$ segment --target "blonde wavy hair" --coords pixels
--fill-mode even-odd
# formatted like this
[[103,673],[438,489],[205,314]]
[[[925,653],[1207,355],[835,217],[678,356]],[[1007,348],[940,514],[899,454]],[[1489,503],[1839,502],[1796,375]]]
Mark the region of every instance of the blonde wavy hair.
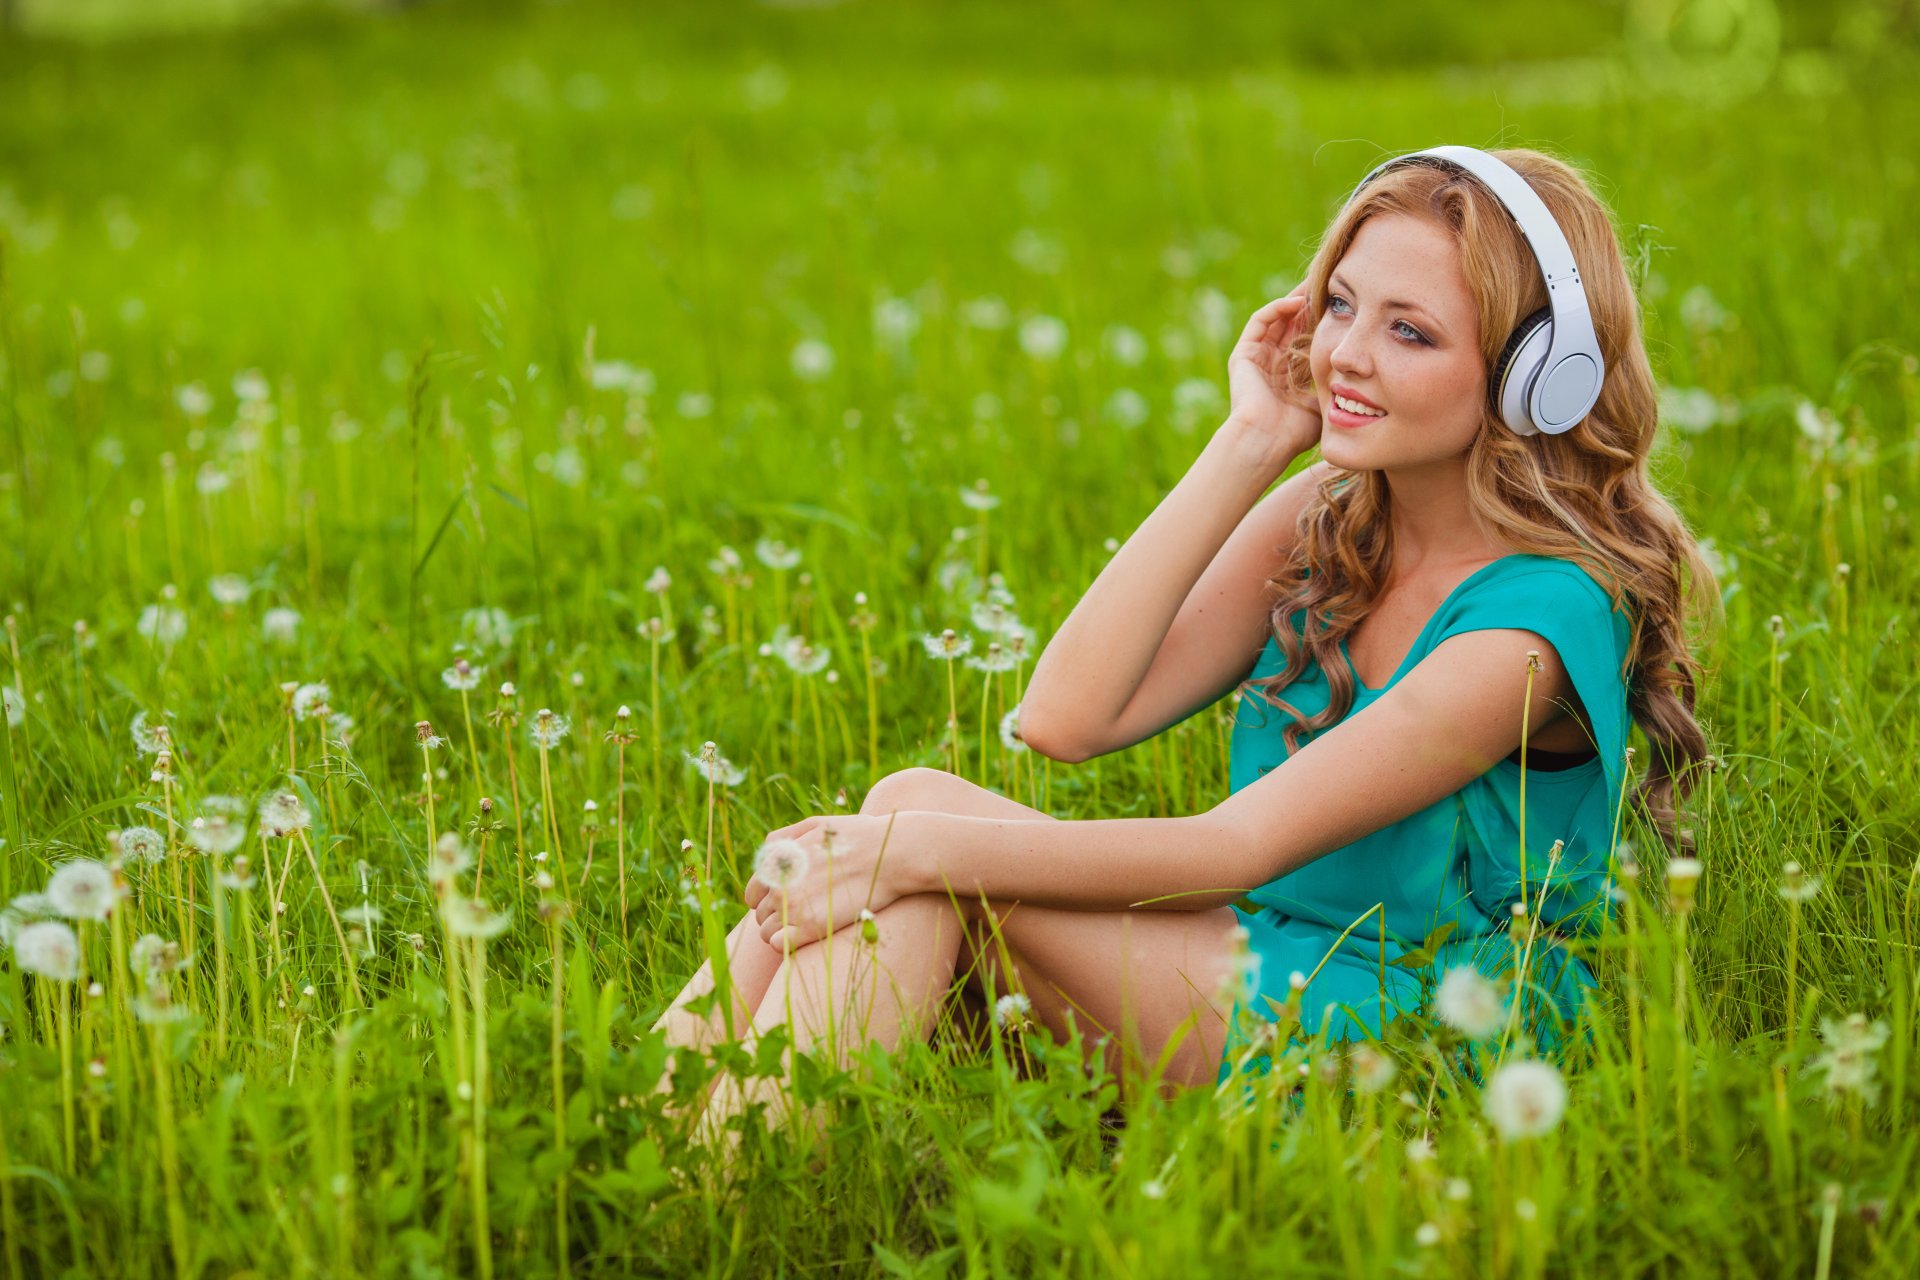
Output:
[[[1688,645],[1689,617],[1717,625],[1720,599],[1712,571],[1680,516],[1650,479],[1648,461],[1657,428],[1657,388],[1640,329],[1639,310],[1610,213],[1574,167],[1530,148],[1491,152],[1524,177],[1558,222],[1577,260],[1606,367],[1603,391],[1589,415],[1564,434],[1517,437],[1498,421],[1490,393],[1466,460],[1472,517],[1486,535],[1515,550],[1579,563],[1631,618],[1631,642],[1624,668],[1630,714],[1646,735],[1653,757],[1635,792],[1635,802],[1672,850],[1691,851],[1692,842],[1675,815],[1707,753],[1707,739],[1693,712],[1701,666]],[[1293,718],[1282,735],[1290,754],[1304,735],[1337,724],[1352,707],[1357,677],[1340,646],[1366,615],[1386,580],[1392,557],[1390,492],[1383,472],[1334,470],[1324,478],[1299,519],[1297,540],[1281,573],[1266,584],[1278,594],[1271,620],[1285,666],[1276,675],[1242,684]],[[1324,311],[1329,277],[1368,218],[1382,214],[1410,214],[1452,233],[1478,310],[1481,351],[1489,375],[1514,327],[1547,303],[1547,291],[1531,249],[1499,199],[1464,171],[1421,163],[1398,166],[1377,177],[1335,217],[1308,270],[1310,319],[1290,347],[1292,392],[1315,395],[1308,355],[1313,331]],[[1309,718],[1275,696],[1312,664],[1327,674],[1329,706]]]

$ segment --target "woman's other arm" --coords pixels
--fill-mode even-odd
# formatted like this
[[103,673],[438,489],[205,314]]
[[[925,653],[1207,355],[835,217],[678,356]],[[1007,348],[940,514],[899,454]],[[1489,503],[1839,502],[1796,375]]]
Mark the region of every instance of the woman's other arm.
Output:
[[1277,391],[1285,350],[1305,307],[1298,291],[1255,312],[1228,362],[1233,408],[1188,471],[1108,563],[1042,652],[1022,701],[1019,729],[1028,746],[1059,760],[1078,761],[1137,743],[1217,700],[1252,667],[1267,629],[1266,581],[1277,569],[1319,472],[1297,474],[1261,503],[1261,495],[1320,436],[1318,409],[1283,400]]

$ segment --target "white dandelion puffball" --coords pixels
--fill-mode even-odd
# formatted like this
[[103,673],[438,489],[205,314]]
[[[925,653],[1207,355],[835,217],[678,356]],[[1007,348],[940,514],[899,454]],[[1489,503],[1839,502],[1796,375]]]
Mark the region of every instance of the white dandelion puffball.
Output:
[[1448,968],[1434,996],[1435,1011],[1445,1023],[1473,1039],[1484,1039],[1500,1031],[1504,1015],[1502,996],[1497,986],[1475,968],[1463,965]]
[[217,603],[226,606],[235,606],[245,603],[252,591],[251,584],[241,575],[231,573],[218,575],[208,581],[209,592]]
[[1057,317],[1042,314],[1032,316],[1021,323],[1018,333],[1019,346],[1028,356],[1037,360],[1051,360],[1057,358],[1065,348],[1068,336],[1067,325]]
[[59,921],[41,921],[23,926],[16,932],[13,942],[17,962],[23,971],[58,981],[72,981],[77,977],[80,955],[78,938],[69,926]]
[[54,870],[46,890],[47,899],[57,913],[70,919],[106,920],[120,897],[113,874],[103,863],[89,859],[77,859],[63,864]]
[[276,607],[266,611],[261,620],[261,629],[263,640],[279,645],[291,644],[296,640],[302,616],[294,608]]
[[445,880],[466,870],[472,863],[471,854],[457,832],[447,831],[440,836],[430,860],[430,873],[435,880]]
[[768,567],[777,570],[787,570],[795,567],[801,562],[801,552],[797,549],[788,547],[783,540],[764,538],[755,541],[754,551],[757,558]]
[[1379,1093],[1387,1087],[1395,1077],[1397,1069],[1394,1059],[1374,1045],[1362,1043],[1351,1048],[1348,1055],[1355,1089],[1365,1094]]
[[835,363],[834,352],[824,341],[809,338],[797,343],[790,354],[790,366],[795,376],[804,381],[815,382],[823,380],[832,373]]
[[485,669],[472,666],[465,658],[456,660],[452,666],[443,670],[441,677],[445,686],[454,691],[466,692],[477,688],[485,673]]
[[938,635],[926,634],[921,637],[924,648],[931,658],[950,661],[971,653],[973,642],[971,635],[960,635],[950,628],[944,630]]
[[292,698],[292,711],[296,719],[306,720],[324,716],[330,709],[331,692],[327,684],[319,682],[308,682],[297,686]]
[[175,400],[182,413],[189,417],[204,417],[213,409],[213,399],[202,383],[194,382],[177,387],[175,391]]
[[1019,708],[1015,707],[1007,712],[999,721],[999,735],[1004,747],[1011,753],[1016,755],[1025,752],[1030,749],[1020,735],[1019,724]]
[[513,621],[505,611],[496,607],[485,606],[467,610],[462,616],[462,629],[467,638],[483,649],[504,648],[512,644],[515,628]]
[[244,801],[235,796],[217,795],[208,797],[203,801],[201,813],[189,824],[188,839],[197,848],[206,853],[220,855],[233,852],[244,841],[247,831],[247,807]]
[[996,1001],[993,1012],[993,1018],[996,1025],[1002,1028],[1019,1025],[1026,1020],[1031,1011],[1031,1002],[1024,993],[1013,992],[1001,996]]
[[148,605],[142,611],[136,625],[137,631],[143,638],[169,648],[183,638],[187,627],[186,613],[176,607],[159,605]]
[[663,594],[670,589],[672,582],[671,576],[665,566],[656,566],[644,584],[644,589],[651,594]]
[[797,674],[807,675],[816,674],[825,669],[830,659],[830,649],[814,647],[802,637],[795,636],[785,642],[778,651],[781,661]]
[[806,848],[797,841],[785,839],[767,842],[756,855],[754,875],[771,889],[783,889],[803,878],[809,869],[810,858]]
[[1483,1101],[1485,1114],[1503,1138],[1513,1139],[1537,1137],[1550,1131],[1561,1121],[1567,1098],[1567,1088],[1559,1072],[1549,1064],[1536,1060],[1522,1060],[1508,1063],[1495,1072],[1487,1085]]
[[259,806],[260,834],[264,837],[290,837],[308,828],[312,820],[310,813],[299,796],[289,790],[272,793]]
[[344,909],[339,912],[340,919],[345,923],[355,925],[365,929],[371,929],[381,923],[384,918],[383,909],[369,902],[362,902],[356,906]]
[[156,863],[164,860],[167,852],[166,840],[158,830],[147,826],[134,826],[122,829],[117,835],[118,855],[125,861]]
[[547,708],[540,708],[535,715],[534,722],[530,729],[530,735],[537,748],[554,749],[572,728],[569,720]]
[[510,912],[495,912],[489,909],[483,901],[450,894],[442,911],[450,932],[457,937],[487,939],[495,938],[505,931],[510,922]]

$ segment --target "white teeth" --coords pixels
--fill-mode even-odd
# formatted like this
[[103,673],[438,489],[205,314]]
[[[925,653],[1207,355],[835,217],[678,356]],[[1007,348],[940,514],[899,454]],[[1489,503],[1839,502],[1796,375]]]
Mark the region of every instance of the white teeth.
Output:
[[1349,412],[1372,416],[1384,416],[1385,411],[1371,408],[1342,396],[1335,394],[1333,398],[1336,405]]

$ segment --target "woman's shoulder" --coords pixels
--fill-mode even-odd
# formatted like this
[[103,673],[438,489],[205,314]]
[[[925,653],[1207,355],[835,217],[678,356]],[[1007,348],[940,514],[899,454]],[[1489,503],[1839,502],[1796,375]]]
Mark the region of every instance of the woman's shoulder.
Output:
[[1515,552],[1489,562],[1464,582],[1457,598],[1494,597],[1518,602],[1541,601],[1564,603],[1573,598],[1611,613],[1625,614],[1623,602],[1617,601],[1593,568],[1572,558]]

